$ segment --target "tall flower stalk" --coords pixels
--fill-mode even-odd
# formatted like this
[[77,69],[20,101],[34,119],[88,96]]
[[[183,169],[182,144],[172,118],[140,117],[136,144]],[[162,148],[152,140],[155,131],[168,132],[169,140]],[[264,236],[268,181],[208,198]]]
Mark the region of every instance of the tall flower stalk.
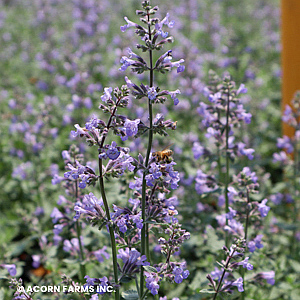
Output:
[[299,203],[299,152],[300,130],[300,91],[295,93],[291,106],[287,105],[285,108],[282,118],[283,122],[294,128],[294,136],[289,137],[285,136],[277,139],[277,147],[284,150],[279,153],[275,153],[273,156],[273,162],[280,162],[284,170],[285,184],[283,188],[282,193],[278,193],[278,195],[273,195],[274,201],[277,205],[284,199],[292,208],[292,234],[290,238],[290,250],[292,255],[295,255],[295,259],[299,258],[297,247],[297,229],[298,231],[297,223],[299,212],[298,201]]
[[[125,77],[126,84],[119,88],[106,87],[101,98],[102,102],[99,106],[100,110],[109,115],[107,122],[94,116],[82,128],[79,124],[75,125],[76,131],[72,131],[73,136],[85,137],[89,146],[98,146],[98,174],[89,166],[81,165],[77,160],[72,164],[68,164],[68,170],[65,174],[66,179],[75,179],[81,189],[93,185],[99,180],[101,199],[90,193],[77,201],[74,208],[76,214],[74,219],[78,220],[83,214],[89,222],[101,228],[105,226],[109,232],[113,264],[114,281],[110,282],[107,277],[99,278],[90,278],[87,274],[85,278],[89,286],[104,286],[113,285],[116,292],[114,296],[116,300],[120,299],[120,288],[123,282],[134,279],[136,284],[136,291],[126,291],[121,293],[123,298],[144,299],[150,291],[154,296],[158,293],[159,285],[163,278],[167,278],[173,282],[180,283],[190,275],[185,262],[175,262],[171,259],[173,254],[177,252],[181,244],[190,237],[189,233],[182,229],[176,217],[178,213],[175,207],[174,197],[167,199],[170,189],[178,188],[179,173],[173,169],[176,164],[169,156],[165,157],[155,156],[151,154],[153,138],[154,134],[167,135],[167,129],[176,130],[176,123],[171,120],[165,120],[162,114],[153,115],[153,104],[163,103],[167,100],[166,96],[170,96],[176,106],[179,102],[176,96],[180,91],[174,91],[162,90],[154,85],[154,71],[164,73],[176,66],[178,74],[185,69],[181,64],[184,60],[172,62],[172,51],[169,50],[160,56],[154,64],[153,59],[153,51],[162,49],[163,44],[174,41],[163,29],[163,25],[174,26],[168,15],[162,20],[152,16],[157,12],[158,7],[151,7],[149,1],[143,1],[143,10],[137,12],[146,27],[137,24],[125,18],[127,24],[120,27],[123,32],[129,27],[135,27],[137,35],[141,37],[143,44],[138,44],[137,48],[149,53],[149,63],[128,48],[129,57],[122,56],[120,70],[124,71],[129,67],[138,74],[149,71],[149,85],[133,83],[129,78]],[[129,207],[119,207],[114,203],[110,203],[106,193],[105,178],[122,176],[126,170],[130,172],[136,171],[135,181],[129,183],[129,188],[135,191],[132,198],[128,199]],[[124,141],[131,137],[138,137],[148,132],[147,152],[144,158],[140,153],[137,159],[130,156],[128,148],[118,146],[114,140],[110,145],[105,143],[109,133],[113,133]],[[140,119],[131,120],[118,111],[128,106],[130,89],[133,96],[137,99],[146,99],[148,108],[148,125]],[[166,260],[150,267],[150,255],[149,224],[153,227],[164,228],[164,235],[158,239],[162,253],[166,256]],[[140,245],[141,252],[134,248]],[[119,263],[118,259],[122,259],[123,264]]]
[[[149,227],[148,222],[145,222],[148,218],[146,214],[148,198],[148,206],[152,197],[147,197],[147,187],[146,177],[149,176],[149,161],[151,156],[151,152],[153,140],[153,135],[155,131],[160,134],[165,133],[154,129],[153,116],[153,104],[165,102],[165,95],[170,95],[173,100],[175,105],[179,102],[175,95],[180,92],[178,90],[174,92],[164,91],[160,92],[159,88],[154,86],[154,71],[158,71],[164,73],[173,67],[177,67],[177,72],[183,71],[184,67],[180,65],[183,61],[172,62],[171,49],[158,58],[154,67],[153,58],[153,50],[160,50],[163,44],[174,41],[172,37],[168,37],[168,33],[163,31],[163,24],[173,28],[173,22],[169,20],[168,14],[163,20],[153,17],[159,8],[156,6],[152,8],[149,1],[143,1],[143,11],[137,11],[138,15],[142,16],[141,21],[146,24],[145,28],[125,18],[128,24],[120,28],[123,32],[129,27],[135,27],[137,33],[145,43],[144,45],[137,44],[137,48],[149,53],[149,64],[146,63],[143,58],[134,53],[129,48],[129,58],[123,56],[121,61],[124,65],[119,69],[123,70],[130,66],[134,72],[141,73],[145,71],[149,71],[149,86],[143,86],[139,87],[127,79],[127,85],[134,89],[134,95],[138,98],[143,97],[146,91],[148,106],[148,121],[149,119],[147,151],[144,160],[144,168],[142,178],[141,205],[142,213],[142,218],[144,221],[144,225],[141,231],[141,254],[146,256],[149,262],[150,260],[149,233]],[[141,268],[140,277],[140,286],[139,291],[141,299],[144,298],[144,270]],[[156,184],[151,194],[156,191]],[[161,36],[162,38],[159,42],[158,38]]]
[[[224,212],[216,217],[222,233],[225,237],[225,250],[231,244],[241,243],[236,241],[244,241],[243,250],[243,254],[247,249],[247,243],[250,253],[254,251],[256,246],[261,249],[260,239],[262,235],[257,236],[253,241],[249,241],[249,235],[250,217],[255,220],[255,225],[259,228],[259,224],[258,219],[266,217],[270,208],[266,205],[267,199],[263,199],[260,203],[252,200],[250,194],[258,192],[258,186],[256,174],[246,167],[239,173],[231,176],[230,171],[231,167],[237,165],[233,162],[240,156],[247,156],[250,160],[254,158],[253,155],[254,149],[247,149],[242,141],[238,141],[238,136],[235,131],[240,127],[242,122],[249,124],[251,120],[251,114],[246,112],[240,100],[240,94],[248,91],[242,83],[238,89],[235,89],[235,84],[227,73],[221,81],[217,75],[211,71],[210,76],[212,85],[205,90],[205,93],[208,97],[210,104],[201,103],[198,112],[203,117],[202,124],[207,127],[206,137],[214,141],[216,148],[216,154],[214,155],[212,151],[213,148],[206,149],[196,142],[193,148],[195,156],[207,155],[216,156],[219,177],[219,181],[212,175],[208,175],[199,170],[196,179],[196,189],[199,194],[211,193],[221,189],[217,187],[223,187],[224,194],[219,195],[218,200],[218,204]],[[227,292],[227,286],[233,282],[225,278],[225,274],[232,276],[231,272],[228,267],[229,263],[232,258],[231,251],[226,251],[227,260],[223,263],[223,270],[217,272],[219,276],[207,276],[214,289],[214,300],[220,292]],[[238,290],[243,292],[240,299],[244,299],[245,292],[243,286],[244,282],[245,268],[252,270],[253,266],[248,263],[249,257],[246,257],[245,261],[235,265],[242,265],[240,272],[241,276],[236,283],[241,286]],[[217,285],[213,280],[218,279]]]
[[[149,160],[151,152],[153,139],[153,117],[152,102],[149,98],[148,104],[149,124],[148,138],[147,151],[145,159],[145,169],[143,173],[142,186],[142,219],[146,221],[146,181],[147,169],[149,164]],[[149,230],[147,222],[143,227],[141,233],[141,251],[142,255],[146,255],[150,261],[149,242]],[[153,86],[154,77],[153,62],[153,50],[149,48],[149,84],[150,90]],[[150,18],[150,6],[145,6],[146,11],[147,15],[148,29],[149,42],[152,43],[152,36]],[[143,269],[141,269],[140,282],[140,294],[143,295],[144,281],[144,274]]]
[[[105,188],[103,177],[103,161],[102,156],[99,156],[98,162],[99,166],[99,180],[100,190],[103,202],[105,209],[105,213],[106,215],[108,228],[110,237],[112,253],[113,263],[113,267],[115,284],[118,285],[118,277],[117,248],[115,238],[115,234],[112,225],[113,225],[111,221],[109,205],[106,197]],[[122,95],[115,95],[118,97],[113,108],[111,115],[105,129],[102,131],[108,132],[110,128],[111,123],[115,116],[118,107],[122,99],[127,96],[126,92]],[[103,134],[99,147],[100,151],[102,151],[105,140],[107,136],[106,134]],[[118,300],[120,299],[120,294],[119,289],[116,289],[115,295],[115,299]]]

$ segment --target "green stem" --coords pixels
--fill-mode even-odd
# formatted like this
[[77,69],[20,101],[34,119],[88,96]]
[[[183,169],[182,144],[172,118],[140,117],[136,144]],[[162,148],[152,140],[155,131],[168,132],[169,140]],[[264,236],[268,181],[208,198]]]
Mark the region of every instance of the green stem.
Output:
[[[244,238],[247,244],[248,229],[249,227],[249,215],[250,211],[249,206],[250,200],[249,191],[247,187],[247,196],[246,217],[245,230],[245,234]],[[245,292],[241,293],[241,300],[244,300],[245,298],[246,291],[245,282],[244,277],[245,279],[245,270],[241,265],[241,276],[243,280],[243,285],[244,291]]]
[[247,187],[247,202],[246,206],[247,204],[246,211],[246,219],[245,230],[245,234],[244,238],[247,243],[247,236],[249,224],[249,215],[250,211],[249,207],[250,201],[249,191]]
[[[113,261],[114,279],[116,284],[118,284],[119,283],[118,278],[117,255],[117,250],[114,232],[110,216],[110,212],[107,199],[106,196],[104,185],[102,166],[102,159],[99,159],[99,180],[100,190],[103,202],[105,209],[106,217],[108,221],[109,234],[110,236],[112,252]],[[122,98],[121,96],[118,100],[117,98],[116,104],[112,112],[106,127],[108,131],[110,127],[110,125],[117,110],[117,108]],[[103,135],[103,136],[100,143],[99,144],[100,149],[102,149],[107,135]],[[120,294],[119,289],[116,289],[115,296],[115,300],[119,300],[120,298]]]
[[[80,253],[80,261],[79,265],[80,269],[80,279],[83,283],[86,272],[85,265],[83,264],[85,257],[84,259],[84,255],[83,246],[81,240],[81,225],[78,219],[76,222],[76,232],[79,245]],[[75,201],[78,199],[79,195],[78,187],[78,183],[76,180],[75,185]]]
[[[220,146],[218,142],[217,147],[217,162],[218,168],[219,182],[222,182],[222,171],[221,156]],[[219,109],[217,109],[218,119],[219,121],[220,119],[220,113]]]
[[[147,151],[145,161],[145,171],[143,172],[142,185],[142,215],[143,223],[146,219],[146,178],[150,155],[152,146],[153,136],[153,118],[152,103],[150,99],[148,99],[149,122],[150,124],[148,139]],[[141,233],[141,254],[149,257],[149,238],[148,225],[144,223]],[[149,49],[150,72],[149,79],[150,82],[149,87],[153,87],[154,73],[153,68],[153,64],[152,51],[153,50]],[[140,297],[142,297],[144,288],[144,275],[143,268],[141,268],[140,279]],[[149,39],[151,42],[151,28],[149,23],[148,27]],[[150,22],[150,16],[148,13],[148,22]]]
[[214,297],[213,300],[215,300],[218,294],[221,287],[222,282],[224,278],[226,271],[229,265],[230,261],[234,254],[235,250],[234,249],[233,253],[226,258],[226,262],[225,267],[222,274],[221,278],[219,282],[216,290],[215,291]]
[[[225,150],[226,160],[225,189],[225,212],[228,213],[229,211],[229,203],[228,195],[229,175],[229,152],[228,154],[229,146],[229,134],[230,128],[229,124],[230,104],[230,100],[229,89],[228,87],[227,98],[227,102],[226,121],[226,148]],[[228,249],[229,247],[229,238],[227,232],[225,232],[225,244]],[[226,224],[228,227],[228,220],[226,217]]]
[[[248,187],[247,189],[247,195],[246,212],[246,218],[245,229],[245,233],[244,238],[247,244],[248,229],[249,227],[249,218],[250,208],[249,210],[250,197]],[[245,284],[245,279],[244,281],[245,274],[245,270],[241,265],[240,270],[241,276],[243,280],[243,285],[244,291],[245,292],[241,293],[241,300],[244,300],[245,298],[246,291]]]
[[140,292],[138,282],[137,276],[135,276],[135,282],[138,294],[139,296],[140,294]]
[[[105,209],[106,217],[108,221],[108,225],[111,243],[113,262],[114,276],[115,284],[118,284],[118,277],[117,258],[117,251],[115,238],[114,231],[112,227],[112,224],[110,216],[109,208],[108,204],[104,187],[104,184],[102,170],[102,159],[99,159],[99,181],[101,194],[103,202]],[[119,300],[120,296],[119,289],[116,289],[115,296],[115,300]]]
[[76,223],[76,228],[77,236],[79,244],[80,254],[80,280],[83,282],[86,274],[85,265],[83,264],[84,260],[84,253],[82,244],[81,239],[81,226],[79,220],[77,220]]

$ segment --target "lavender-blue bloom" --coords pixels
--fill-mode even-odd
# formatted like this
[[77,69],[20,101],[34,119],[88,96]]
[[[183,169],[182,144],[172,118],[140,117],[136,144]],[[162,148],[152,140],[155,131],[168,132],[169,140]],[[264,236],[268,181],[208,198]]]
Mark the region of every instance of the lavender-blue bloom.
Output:
[[122,217],[118,219],[117,224],[118,227],[121,232],[124,233],[126,232],[128,228],[127,229],[126,222],[127,220],[123,217]]
[[140,119],[132,120],[132,121],[128,119],[127,118],[124,124],[125,129],[126,131],[126,135],[129,136],[135,136],[137,134],[138,130],[138,124],[140,123]]
[[114,140],[111,144],[111,146],[109,146],[106,152],[107,155],[109,159],[114,160],[115,160],[119,157],[120,153],[120,152],[116,146],[117,145],[115,141]]
[[150,263],[146,261],[146,255],[142,255],[134,248],[131,249],[127,248],[124,250],[125,249],[120,249],[118,250],[119,254],[118,253],[117,258],[121,258],[124,264],[122,269],[122,273],[125,275],[129,275],[129,276],[140,271],[141,266],[148,266],[151,264]]
[[[64,240],[64,243],[63,250],[70,253],[74,255],[78,255],[76,254],[80,253],[79,241],[78,238],[73,238],[70,240]],[[83,238],[81,235],[80,240],[81,238],[81,244],[83,244]]]
[[241,277],[239,278],[235,281],[232,283],[232,285],[237,286],[239,292],[243,292],[244,291],[243,284],[243,278]]
[[262,200],[262,202],[258,204],[258,209],[261,215],[261,217],[266,217],[270,209],[270,207],[266,206],[266,204],[268,200],[269,199],[266,199]]
[[253,270],[253,265],[248,262],[249,258],[250,257],[246,257],[243,261],[239,262],[238,265],[242,265],[244,267],[242,268],[247,268],[248,271]]
[[131,21],[126,17],[124,17],[124,18],[127,23],[127,24],[124,25],[120,27],[121,31],[124,32],[125,32],[127,28],[132,27],[136,27],[137,25],[137,24]]
[[236,109],[237,116],[239,119],[244,120],[244,121],[246,124],[250,124],[251,123],[251,119],[252,117],[251,113],[245,113],[247,112],[243,109],[243,105],[242,104],[238,104],[240,105],[237,105],[237,111]]
[[210,180],[208,176],[208,175],[203,173],[201,170],[197,170],[197,174],[195,180],[195,188],[198,194],[203,194],[211,192],[217,189],[218,187],[216,184],[213,176],[210,176]]
[[280,153],[274,153],[273,156],[273,162],[276,162],[274,163],[279,162],[285,164],[287,164],[288,160],[288,157],[285,151],[281,151]]
[[288,105],[286,105],[283,116],[282,117],[282,121],[291,125],[295,125],[294,126],[298,123],[294,115],[292,108]]
[[98,219],[100,220],[104,219],[105,214],[101,206],[103,206],[103,201],[98,199],[93,193],[89,193],[89,194],[84,195],[82,202],[83,203],[77,202],[74,207],[74,212],[75,210],[76,214],[74,217],[74,220],[78,220],[81,214],[85,215],[87,219],[92,220]]
[[135,223],[137,228],[140,229],[144,228],[143,227],[143,219],[141,218],[142,212],[140,211],[137,215],[133,215],[129,216],[129,220],[130,219]]
[[201,145],[199,142],[194,142],[196,143],[193,143],[192,151],[195,159],[199,159],[204,153],[204,147],[202,146]]
[[[87,275],[83,278],[85,278],[87,283],[84,285],[93,286],[100,286],[105,287],[111,285],[111,283],[109,282],[107,277],[105,276],[101,278],[91,278]],[[100,290],[99,292],[96,292],[101,295],[105,294],[105,290],[103,291]],[[93,297],[92,299],[99,299],[94,297]]]
[[238,95],[242,93],[245,94],[243,93],[247,93],[248,90],[247,89],[244,84],[241,84],[236,93]]
[[86,129],[81,127],[80,126],[79,124],[75,124],[74,127],[78,130],[74,131],[71,131],[71,135],[74,137],[77,137],[78,135],[81,136],[87,136],[88,134]]
[[137,63],[136,61],[125,56],[122,56],[121,61],[120,59],[120,63],[123,65],[119,68],[120,71],[124,71],[130,66]]
[[289,153],[292,153],[294,151],[294,147],[290,138],[289,137],[284,135],[283,138],[278,138],[277,141],[277,146],[278,148],[282,148],[287,149],[285,150]]
[[129,184],[129,188],[131,189],[135,189],[138,190],[138,191],[142,189],[142,178],[141,178],[134,176],[135,181],[134,182],[130,182]]
[[60,224],[55,224],[54,227],[53,231],[54,235],[59,235],[62,231],[65,226],[66,225]]
[[163,25],[167,25],[169,28],[173,28],[173,27],[175,23],[174,21],[169,21],[169,13],[167,13],[164,19],[160,20],[162,21],[157,23],[156,22],[155,27],[158,31],[159,30],[161,29]]
[[283,199],[284,199],[284,195],[281,193],[277,193],[275,194],[270,196],[270,200],[276,205],[277,205],[281,204]]
[[156,99],[157,93],[156,88],[154,87],[150,87],[147,94],[149,99],[153,101],[154,100]]
[[50,215],[51,219],[52,217],[52,222],[55,223],[59,222],[57,221],[59,220],[65,217],[64,216],[58,209],[59,208],[54,207],[51,214]]
[[[224,270],[222,267],[221,271],[218,267],[215,267],[215,270],[210,273],[213,279],[220,281],[218,280],[220,280]],[[227,271],[224,276],[224,280],[225,279],[229,276],[229,274]]]
[[182,279],[186,279],[189,275],[189,271],[187,270],[183,270],[183,268],[177,266],[173,269],[173,273],[175,276],[174,281],[179,284],[184,280]]
[[51,181],[52,185],[54,185],[58,184],[64,180],[65,178],[58,175],[59,174],[54,174],[54,175]]
[[248,167],[244,167],[241,173],[242,173],[247,176],[251,178],[249,179],[251,179],[253,183],[256,183],[258,178],[257,177],[255,172],[251,172],[250,168]]
[[254,238],[254,240],[249,242],[248,244],[248,248],[251,253],[253,253],[257,247],[257,249],[259,249],[263,248],[263,243],[262,245],[261,240],[263,236],[262,234],[258,235]]
[[111,95],[112,91],[112,87],[105,87],[104,90],[104,95],[101,96],[101,100],[104,102],[106,102],[113,97]]
[[176,96],[177,94],[181,94],[180,90],[178,89],[174,91],[169,91],[167,92],[171,97],[174,102],[174,105],[177,105],[179,102],[178,98]]
[[274,285],[275,283],[275,278],[274,280],[275,274],[275,272],[274,271],[271,271],[267,272],[262,272],[258,274],[262,277],[260,278],[266,279],[268,284]]
[[16,267],[14,264],[1,264],[0,266],[4,268],[6,268],[10,275],[11,276],[16,276],[17,272]]
[[159,280],[160,280],[157,274],[155,273],[153,273],[145,272],[146,280],[146,287],[150,290],[151,294],[155,295],[158,294],[159,285],[158,284]]
[[238,154],[243,156],[247,156],[249,160],[252,160],[254,158],[253,154],[255,151],[255,150],[251,148],[245,149],[245,144],[241,142],[240,142],[237,144],[238,148]]
[[230,212],[226,213],[226,217],[228,220],[232,220],[234,216],[235,218],[236,214],[236,210],[235,210],[230,207],[229,206],[229,211]]
[[234,219],[230,220],[228,220],[228,225],[226,225],[225,224],[224,229],[230,232],[231,234],[236,235],[239,237],[244,237],[244,228],[243,224],[239,222]]
[[[218,92],[214,94],[209,94],[208,96],[208,100],[213,103],[216,104],[217,104],[219,100],[222,96],[222,93],[220,92]],[[204,104],[203,102],[202,106]]]

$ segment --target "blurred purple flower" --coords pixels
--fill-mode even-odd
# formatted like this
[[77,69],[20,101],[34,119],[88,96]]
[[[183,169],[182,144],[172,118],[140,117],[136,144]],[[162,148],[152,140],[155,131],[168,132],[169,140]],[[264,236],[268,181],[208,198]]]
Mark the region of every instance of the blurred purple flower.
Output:
[[266,217],[270,209],[270,207],[266,206],[266,204],[268,200],[269,199],[266,199],[262,200],[262,202],[258,204],[258,209],[261,215],[261,217]]

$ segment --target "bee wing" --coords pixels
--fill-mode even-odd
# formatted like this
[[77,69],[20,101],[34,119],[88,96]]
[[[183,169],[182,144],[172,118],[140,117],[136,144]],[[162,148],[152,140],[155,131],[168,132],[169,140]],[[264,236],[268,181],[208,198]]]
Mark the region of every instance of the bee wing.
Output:
[[170,144],[160,151],[168,150],[167,149],[169,148],[173,145],[175,144],[173,143]]

